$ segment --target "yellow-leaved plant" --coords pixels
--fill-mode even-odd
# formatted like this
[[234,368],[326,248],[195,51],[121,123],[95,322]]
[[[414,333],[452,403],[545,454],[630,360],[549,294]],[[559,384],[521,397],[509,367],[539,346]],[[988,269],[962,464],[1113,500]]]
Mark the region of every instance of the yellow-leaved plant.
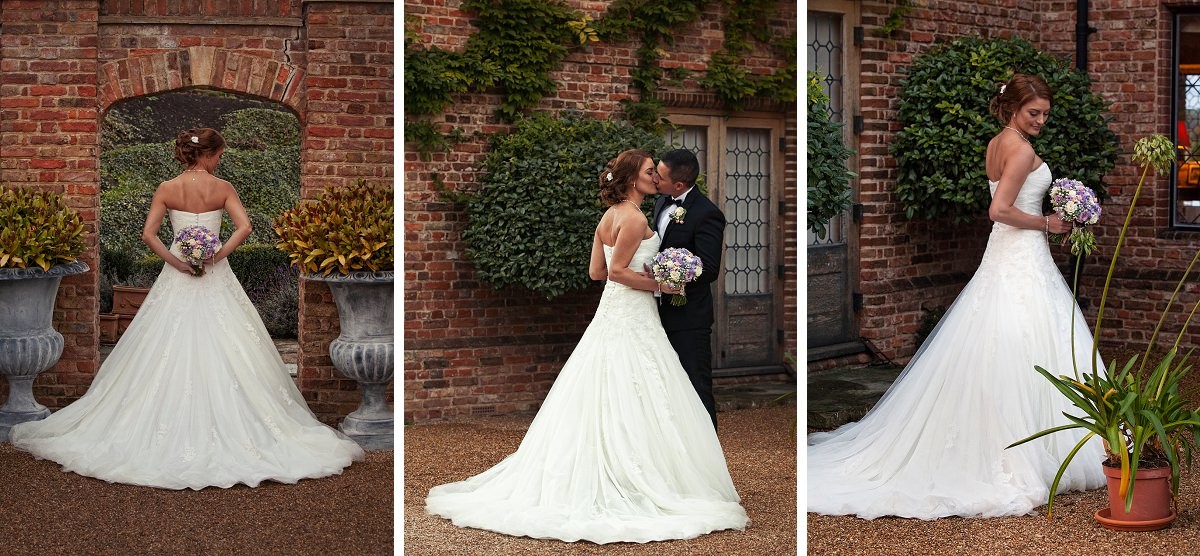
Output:
[[74,262],[85,249],[83,237],[84,225],[78,213],[65,205],[59,195],[49,191],[20,187],[0,186],[0,268],[21,268],[40,267],[44,272],[56,265]]
[[394,211],[393,186],[358,181],[352,185],[328,187],[316,200],[304,200],[275,217],[273,229],[279,237],[276,247],[288,253],[291,264],[298,267],[303,273],[328,275],[332,273],[348,274],[357,271],[380,272],[394,269]]

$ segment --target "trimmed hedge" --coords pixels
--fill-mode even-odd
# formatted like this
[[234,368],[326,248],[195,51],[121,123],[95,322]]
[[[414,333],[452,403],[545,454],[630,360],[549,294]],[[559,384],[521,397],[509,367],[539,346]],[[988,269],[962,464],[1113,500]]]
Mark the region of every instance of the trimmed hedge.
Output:
[[932,219],[946,217],[965,222],[978,217],[990,203],[985,164],[987,143],[1004,125],[989,113],[988,104],[1014,72],[1039,75],[1049,86],[1054,96],[1047,124],[1040,135],[1030,139],[1036,151],[1057,177],[1076,178],[1096,191],[1102,199],[1107,198],[1103,176],[1115,166],[1118,149],[1116,134],[1108,128],[1108,103],[1091,91],[1089,75],[1072,67],[1066,59],[1038,51],[1031,43],[1021,39],[983,39],[968,37],[935,46],[916,57],[900,92],[899,117],[904,126],[888,149],[897,159],[899,173],[896,194],[908,218]]
[[594,229],[605,209],[598,197],[598,176],[606,163],[622,151],[637,148],[660,154],[668,147],[662,138],[624,122],[613,122],[570,116],[556,119],[541,113],[519,120],[512,134],[494,136],[491,148],[483,163],[482,191],[467,197],[468,226],[464,233],[467,256],[476,263],[479,277],[497,288],[517,286],[542,294],[549,300],[591,284],[587,271]]
[[[173,143],[137,145],[115,149],[101,154],[101,185],[100,238],[102,243],[149,253],[140,238],[149,204],[159,183],[176,176],[181,170],[173,158]],[[231,182],[236,189],[247,211],[254,229],[247,243],[275,243],[271,222],[274,217],[299,200],[299,146],[289,146],[258,151],[227,149],[214,175]],[[224,215],[221,235],[226,236],[232,229],[232,222]],[[164,228],[159,232],[165,243],[170,243],[169,228],[164,219]]]
[[300,132],[295,115],[277,110],[257,108],[250,108],[236,111],[222,116],[222,135],[226,141],[227,148],[236,149],[262,150],[270,147],[289,146],[297,146],[300,142]]

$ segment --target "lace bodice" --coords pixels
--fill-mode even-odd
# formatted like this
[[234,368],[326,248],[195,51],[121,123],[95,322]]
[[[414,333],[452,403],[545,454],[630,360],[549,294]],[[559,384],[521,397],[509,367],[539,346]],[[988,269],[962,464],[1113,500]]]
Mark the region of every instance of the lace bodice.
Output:
[[[597,311],[597,317],[605,315],[623,319],[628,318],[634,321],[647,318],[651,313],[657,321],[657,310],[656,299],[650,291],[632,289],[615,281],[608,280]],[[642,241],[632,257],[628,267],[638,272],[644,272],[643,265],[651,264],[661,242],[659,235],[656,234]],[[613,247],[605,245],[603,249],[607,268],[612,266]]]
[[[1043,162],[1039,167],[1029,174],[1021,188],[1014,202],[1015,207],[1028,214],[1037,215],[1042,214],[1042,204],[1052,180],[1052,174],[1047,164]],[[994,198],[999,182],[989,180],[989,187],[990,193]],[[994,229],[1008,228],[1013,228],[1005,224],[996,223]]]

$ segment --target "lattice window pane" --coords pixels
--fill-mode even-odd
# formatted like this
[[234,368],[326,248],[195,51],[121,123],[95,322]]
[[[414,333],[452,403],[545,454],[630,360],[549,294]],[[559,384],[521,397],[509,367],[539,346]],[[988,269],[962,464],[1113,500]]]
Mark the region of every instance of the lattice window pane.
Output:
[[730,295],[770,293],[769,267],[770,197],[770,131],[765,129],[729,128],[727,132],[725,155],[725,213],[726,217],[725,292]]
[[1175,45],[1178,62],[1177,74],[1176,105],[1178,109],[1176,121],[1172,125],[1177,148],[1178,169],[1175,182],[1177,207],[1175,217],[1175,224],[1191,227],[1200,225],[1200,54],[1200,14],[1179,14],[1177,21],[1179,42]]
[[[834,122],[844,122],[844,71],[843,67],[844,41],[842,30],[842,14],[808,11],[808,47],[807,70],[816,73],[820,78],[822,88],[829,98],[829,106]],[[832,217],[826,227],[828,231],[826,237],[822,238],[807,230],[808,245],[829,245],[845,243],[846,214]]]
[[678,126],[677,129],[667,129],[667,141],[674,148],[685,148],[691,150],[697,157],[701,176],[707,176],[706,166],[707,138],[707,128],[703,126]]

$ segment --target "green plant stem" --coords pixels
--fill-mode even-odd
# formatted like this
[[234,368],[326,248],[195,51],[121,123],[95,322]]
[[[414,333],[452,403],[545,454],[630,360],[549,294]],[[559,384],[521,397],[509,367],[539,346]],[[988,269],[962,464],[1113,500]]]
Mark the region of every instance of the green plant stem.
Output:
[[[1076,381],[1080,380],[1078,371],[1077,356],[1075,348],[1075,315],[1079,312],[1077,306],[1073,308],[1071,315],[1070,334],[1070,339],[1072,363],[1072,368]],[[1073,273],[1072,289],[1072,298],[1077,299],[1077,289],[1079,278],[1080,263],[1083,257],[1077,256]]]
[[[1134,193],[1116,245],[1114,249],[1098,308],[1097,318],[1095,328],[1098,332],[1100,329],[1110,283],[1115,270],[1118,255],[1129,226],[1146,176],[1151,168],[1147,165],[1144,169]],[[1094,335],[1092,349],[1092,374],[1098,374],[1097,358],[1098,354],[1099,333]]]
[[[1149,357],[1151,351],[1158,338],[1158,334],[1165,321],[1166,317],[1171,306],[1176,299],[1193,267],[1200,258],[1200,251],[1198,249],[1191,262],[1185,271],[1183,279],[1178,282],[1177,286],[1163,311],[1157,324],[1149,340],[1145,354],[1139,367],[1137,375],[1140,376]],[[1185,323],[1176,339],[1173,349],[1177,347],[1179,342],[1187,328],[1187,324]],[[1186,322],[1190,322],[1193,315],[1196,309],[1194,305],[1192,310]]]

